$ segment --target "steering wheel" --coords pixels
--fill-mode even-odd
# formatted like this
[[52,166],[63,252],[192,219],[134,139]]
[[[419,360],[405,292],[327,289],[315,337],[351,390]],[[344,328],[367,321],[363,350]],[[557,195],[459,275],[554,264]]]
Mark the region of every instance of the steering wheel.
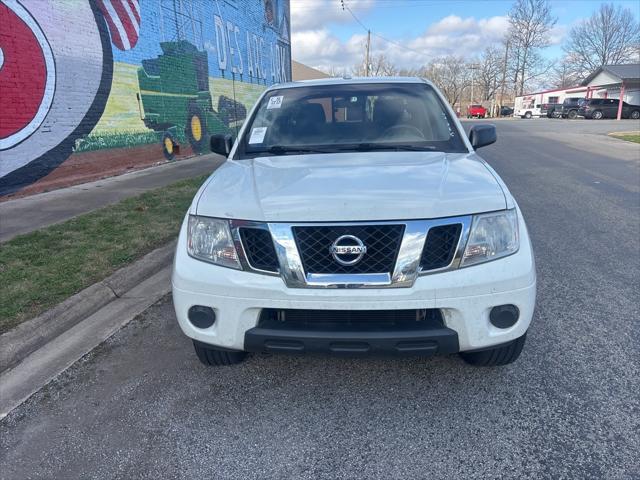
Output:
[[399,124],[388,128],[382,133],[381,138],[390,138],[399,136],[403,138],[403,135],[397,135],[401,132],[406,132],[408,137],[414,136],[420,139],[424,140],[425,138],[422,132],[417,128],[411,125],[403,124]]

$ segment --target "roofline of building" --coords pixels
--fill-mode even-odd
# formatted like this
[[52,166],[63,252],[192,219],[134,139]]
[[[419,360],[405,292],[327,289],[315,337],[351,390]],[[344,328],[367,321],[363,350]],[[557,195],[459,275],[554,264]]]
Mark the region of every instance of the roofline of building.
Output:
[[600,67],[595,71],[588,76],[580,85],[585,86],[590,82],[598,75],[603,71],[605,71],[615,77],[619,79],[621,82],[625,80],[638,80],[638,78],[634,77],[625,78],[621,77],[615,72],[611,71],[610,67],[619,67],[633,65],[639,65],[637,64],[613,64],[609,65],[605,65]]
[[515,98],[535,95],[563,91],[567,91],[569,90],[587,88],[580,85],[564,88],[558,88],[541,91],[529,93],[521,95],[516,96]]

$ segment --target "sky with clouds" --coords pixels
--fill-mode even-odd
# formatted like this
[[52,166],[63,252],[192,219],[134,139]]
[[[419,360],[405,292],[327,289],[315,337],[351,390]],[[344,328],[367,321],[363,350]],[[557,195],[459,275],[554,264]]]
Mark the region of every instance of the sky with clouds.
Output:
[[[366,36],[366,27],[372,30],[372,55],[384,54],[397,67],[415,67],[427,63],[430,59],[449,54],[455,54],[470,58],[480,53],[487,45],[500,43],[508,27],[507,14],[513,2],[506,0],[343,0],[362,24],[355,20],[348,11],[342,9],[340,0],[291,0],[292,55],[294,59],[313,67],[328,71],[333,67],[336,71],[349,70],[354,65],[362,61]],[[550,47],[543,52],[550,59],[562,56],[562,43],[571,26],[587,17],[600,6],[601,1],[585,0],[560,0],[551,2],[553,15],[557,18],[557,24],[549,34]],[[640,1],[616,1],[615,3],[631,10],[636,17],[640,19]]]

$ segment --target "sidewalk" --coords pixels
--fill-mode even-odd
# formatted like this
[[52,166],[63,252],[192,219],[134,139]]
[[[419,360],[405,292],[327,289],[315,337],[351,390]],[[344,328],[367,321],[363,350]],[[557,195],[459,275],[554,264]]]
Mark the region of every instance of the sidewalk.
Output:
[[49,225],[61,222],[76,216],[139,194],[149,190],[161,187],[183,179],[211,173],[224,161],[223,157],[213,154],[209,154],[145,169],[114,177],[4,202],[0,202],[0,242],[5,242],[18,235],[30,232]]

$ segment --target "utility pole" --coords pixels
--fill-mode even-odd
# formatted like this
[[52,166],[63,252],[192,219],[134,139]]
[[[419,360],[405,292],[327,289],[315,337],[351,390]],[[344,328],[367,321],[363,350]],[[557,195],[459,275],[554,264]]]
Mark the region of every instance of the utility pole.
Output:
[[473,65],[471,67],[471,93],[470,104],[472,104],[474,103],[473,98],[474,100],[474,73],[475,69]]
[[504,90],[505,90],[506,75],[508,59],[509,45],[509,40],[507,40],[505,47],[505,53],[503,66],[501,86],[500,99],[500,103],[499,108],[502,109],[503,105]]
[[470,64],[469,67],[471,71],[471,93],[470,104],[474,104],[474,92],[475,70],[479,69],[479,65],[477,64]]
[[[368,77],[370,72],[370,51],[371,37],[371,33],[370,29],[367,29],[367,38],[365,60],[365,76]],[[345,5],[345,0],[341,0],[341,6],[343,11],[348,10],[351,15],[362,27],[366,29],[365,25],[359,20],[347,5]]]
[[365,69],[365,76],[367,77],[369,76],[370,66],[370,57],[369,59],[370,53],[371,32],[369,29],[368,31],[366,48]]

